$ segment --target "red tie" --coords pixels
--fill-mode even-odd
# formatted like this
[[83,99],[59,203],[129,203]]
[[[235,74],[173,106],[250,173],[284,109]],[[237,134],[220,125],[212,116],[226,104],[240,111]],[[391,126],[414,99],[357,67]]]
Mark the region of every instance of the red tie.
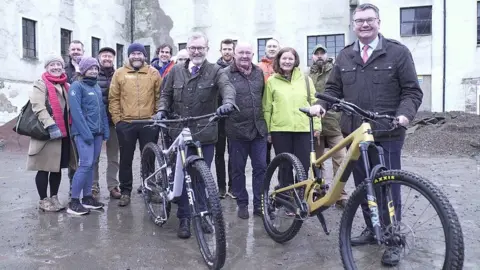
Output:
[[367,51],[369,47],[369,45],[364,45],[363,49],[362,58],[364,62],[365,63],[366,63],[368,59],[368,55]]

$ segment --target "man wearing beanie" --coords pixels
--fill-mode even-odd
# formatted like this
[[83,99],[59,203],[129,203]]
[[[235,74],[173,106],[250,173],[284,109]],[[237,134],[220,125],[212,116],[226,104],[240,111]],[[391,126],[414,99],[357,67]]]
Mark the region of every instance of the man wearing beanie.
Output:
[[113,76],[109,91],[109,111],[117,133],[120,150],[120,164],[119,175],[121,195],[119,203],[119,206],[126,206],[130,203],[130,199],[132,188],[132,164],[137,141],[138,139],[140,146],[140,151],[142,151],[144,146],[149,142],[157,143],[159,134],[158,128],[154,127],[147,127],[143,124],[133,124],[130,120],[138,120],[151,119],[156,114],[159,107],[160,92],[160,88],[162,81],[160,74],[156,69],[145,63],[145,59],[147,54],[143,45],[138,43],[133,43],[128,48],[128,62],[122,67],[116,70]]
[[[116,134],[115,127],[113,124],[110,113],[108,111],[108,98],[110,85],[115,69],[113,63],[116,52],[113,48],[107,47],[100,48],[97,58],[100,66],[97,82],[101,89],[103,102],[106,108],[109,121],[110,135],[109,139],[106,143],[107,164],[106,177],[107,187],[111,198],[120,199],[121,195],[119,187],[119,183],[117,179],[117,175],[119,170],[119,150],[118,139]],[[99,181],[99,160],[97,160],[94,170],[94,180],[92,189],[92,193],[95,198],[97,198],[100,192]]]

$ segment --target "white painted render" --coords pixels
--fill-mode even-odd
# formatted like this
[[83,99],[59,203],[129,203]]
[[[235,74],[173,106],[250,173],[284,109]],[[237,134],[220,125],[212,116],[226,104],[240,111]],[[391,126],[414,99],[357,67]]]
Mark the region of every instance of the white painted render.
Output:
[[[43,70],[42,60],[47,53],[53,50],[60,52],[60,28],[73,30],[73,39],[81,39],[85,44],[86,54],[91,54],[91,36],[101,37],[101,46],[113,46],[117,43],[125,44],[125,52],[128,45],[125,36],[119,25],[124,25],[129,18],[126,14],[127,7],[122,4],[130,1],[59,0],[25,1],[0,0],[0,66],[0,81],[4,82],[5,88],[0,87],[0,105],[2,101],[2,93],[18,110],[25,103],[33,80],[37,79]],[[258,38],[274,37],[280,41],[281,45],[294,47],[300,53],[302,69],[307,70],[307,35],[345,34],[345,40],[347,44],[355,39],[351,32],[350,8],[348,0],[297,0],[294,5],[290,0],[245,0],[240,2],[232,0],[181,0],[171,1],[149,0],[137,0],[146,2],[151,1],[159,1],[160,7],[173,21],[173,27],[170,32],[175,46],[186,41],[191,30],[202,30],[208,35],[210,42],[209,61],[216,61],[220,55],[219,50],[220,39],[229,38],[251,42],[256,49]],[[418,75],[431,76],[432,111],[442,111],[443,95],[442,83],[443,77],[443,0],[370,0],[380,8],[381,32],[385,37],[396,39],[408,46],[411,51],[415,62]],[[447,0],[447,52],[445,109],[465,111],[468,103],[478,108],[479,82],[468,78],[480,78],[480,52],[476,42],[477,0]],[[400,8],[420,6],[432,5],[432,35],[404,38],[400,38]],[[23,16],[38,21],[37,29],[39,57],[38,61],[22,60],[22,41],[21,20]],[[0,125],[16,116],[18,112],[5,112],[0,109]],[[152,58],[155,48],[155,42],[148,36],[137,40],[151,46]],[[135,30],[143,30],[144,25],[137,25]],[[359,4],[367,1],[358,0]]]

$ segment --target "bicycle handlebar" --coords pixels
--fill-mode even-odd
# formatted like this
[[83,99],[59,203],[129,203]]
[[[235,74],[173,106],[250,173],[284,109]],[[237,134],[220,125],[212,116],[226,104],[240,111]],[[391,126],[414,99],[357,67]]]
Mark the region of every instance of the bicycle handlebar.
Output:
[[186,117],[175,119],[168,119],[156,120],[152,119],[140,120],[133,120],[130,122],[135,123],[145,124],[156,125],[166,124],[179,123],[183,123],[192,121],[196,121],[204,119],[209,118],[209,122],[212,122],[218,120],[218,119],[226,117],[227,116],[219,115],[216,113],[210,113],[212,114],[208,114],[199,116],[190,117]]
[[356,105],[339,99],[331,96],[320,93],[316,93],[315,96],[320,99],[324,100],[332,104],[333,109],[337,111],[340,110],[350,113],[358,114],[359,115],[370,120],[383,119],[387,119],[392,121],[392,123],[395,127],[399,126],[407,130],[406,126],[399,125],[397,117],[386,114],[383,115],[366,110],[362,109]]

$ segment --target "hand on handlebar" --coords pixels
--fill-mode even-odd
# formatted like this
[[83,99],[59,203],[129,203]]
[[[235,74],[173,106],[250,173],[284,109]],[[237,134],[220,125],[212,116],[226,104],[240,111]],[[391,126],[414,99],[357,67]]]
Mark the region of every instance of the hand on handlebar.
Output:
[[324,108],[320,105],[314,105],[310,107],[309,110],[310,115],[315,116],[324,117],[324,116],[326,112]]
[[152,117],[153,120],[160,120],[167,119],[167,115],[165,111],[159,111],[158,113],[153,116]]
[[223,105],[222,105],[217,109],[216,113],[221,116],[227,115],[233,112],[234,110],[234,106],[232,104],[228,103]]
[[409,124],[409,121],[407,117],[403,115],[401,115],[397,117],[398,121],[398,124],[405,127]]

